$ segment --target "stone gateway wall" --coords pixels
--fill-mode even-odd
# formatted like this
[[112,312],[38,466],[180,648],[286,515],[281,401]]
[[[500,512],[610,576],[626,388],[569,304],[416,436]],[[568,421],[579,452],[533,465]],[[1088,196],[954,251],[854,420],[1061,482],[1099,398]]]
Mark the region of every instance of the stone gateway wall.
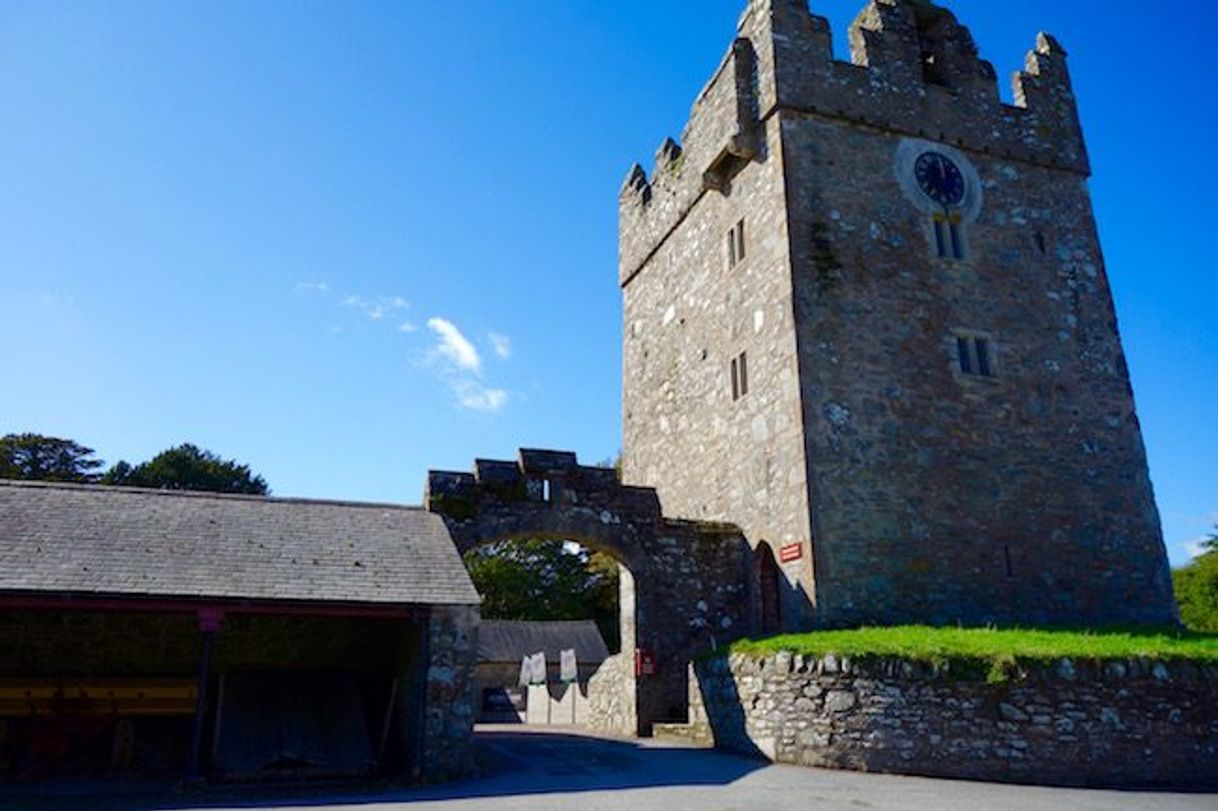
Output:
[[[607,663],[589,685],[589,725],[649,736],[653,723],[686,719],[688,662],[698,654],[751,633],[749,573],[754,569],[750,551],[736,526],[665,519],[654,489],[621,486],[613,469],[579,465],[575,453],[523,448],[517,460],[476,460],[473,473],[431,471],[424,503],[441,517],[461,553],[502,540],[544,538],[574,541],[612,556],[621,565],[622,656]],[[637,649],[653,662],[650,672],[634,678],[634,658]]]
[[892,658],[854,662],[831,655],[818,658],[781,653],[764,659],[737,654],[692,665],[689,735],[725,749],[798,765],[993,781],[1100,787],[1218,787],[1218,666],[1140,660],[1082,663],[1068,660],[1022,672],[1001,683],[988,683],[984,669],[966,674]]
[[604,662],[589,682],[587,721],[590,728],[601,732],[629,736],[637,732],[637,694],[635,688],[633,653],[628,651],[612,656]]

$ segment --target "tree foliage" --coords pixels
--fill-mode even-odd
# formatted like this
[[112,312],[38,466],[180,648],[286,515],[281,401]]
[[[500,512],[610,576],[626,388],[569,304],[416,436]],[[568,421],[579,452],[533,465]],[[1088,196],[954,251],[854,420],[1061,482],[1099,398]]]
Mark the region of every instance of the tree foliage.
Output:
[[1186,566],[1173,572],[1173,584],[1182,619],[1185,625],[1194,630],[1218,632],[1218,526],[1204,546],[1209,550]]
[[42,481],[88,483],[96,481],[99,477],[97,470],[103,466],[104,462],[94,457],[94,450],[69,440],[28,433],[7,435],[0,439],[0,478]]
[[101,480],[106,484],[146,488],[211,492],[237,494],[266,495],[270,489],[262,476],[253,474],[248,466],[232,460],[225,460],[213,453],[187,443],[159,454],[147,462],[134,466],[122,461],[113,466]]
[[262,476],[253,474],[249,467],[189,444],[166,450],[147,462],[133,466],[121,460],[103,474],[98,471],[106,464],[96,457],[94,450],[74,441],[30,433],[7,435],[0,439],[0,478],[41,481],[92,483],[161,489],[186,490],[241,494],[266,495],[270,489]]
[[560,541],[534,539],[519,541],[505,541],[478,548],[465,554],[465,561],[475,585],[484,599],[482,613],[485,618],[516,620],[595,620],[611,650],[617,649],[620,635],[618,609],[618,565],[615,559],[602,553],[591,553]]

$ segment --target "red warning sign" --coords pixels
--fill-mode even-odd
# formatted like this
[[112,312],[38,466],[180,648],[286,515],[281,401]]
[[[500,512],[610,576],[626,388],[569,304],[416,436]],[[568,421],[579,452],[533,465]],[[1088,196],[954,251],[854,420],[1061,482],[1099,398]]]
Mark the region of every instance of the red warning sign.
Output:
[[784,564],[794,562],[803,558],[803,545],[798,543],[783,546],[780,550],[780,561]]

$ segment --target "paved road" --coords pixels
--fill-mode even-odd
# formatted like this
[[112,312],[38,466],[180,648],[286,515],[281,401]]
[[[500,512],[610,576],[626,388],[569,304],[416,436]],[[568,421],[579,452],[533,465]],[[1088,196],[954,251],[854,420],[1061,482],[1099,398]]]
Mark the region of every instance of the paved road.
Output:
[[1218,794],[1186,794],[1099,792],[997,785],[827,771],[761,763],[719,753],[655,742],[615,741],[592,738],[581,734],[494,729],[479,734],[479,756],[484,776],[464,783],[431,789],[332,793],[328,796],[206,793],[165,798],[42,797],[6,798],[0,793],[0,809],[143,811],[173,811],[268,809],[275,811],[504,811],[828,811],[1075,811],[1217,811]]

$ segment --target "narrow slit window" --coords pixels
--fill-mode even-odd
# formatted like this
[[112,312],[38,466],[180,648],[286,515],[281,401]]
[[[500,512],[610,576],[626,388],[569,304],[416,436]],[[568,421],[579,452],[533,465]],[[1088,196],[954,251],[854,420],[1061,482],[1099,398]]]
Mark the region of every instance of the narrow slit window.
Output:
[[1037,231],[1035,234],[1035,242],[1038,249],[1041,254],[1045,254],[1047,250],[1047,245],[1045,236],[1043,232]]
[[1009,546],[1005,546],[1003,551],[1004,557],[1005,574],[1007,578],[1014,578],[1014,570],[1011,552],[1011,548]]
[[550,479],[544,479],[542,482],[542,502],[550,502],[552,498],[551,483]]
[[932,220],[934,235],[936,256],[943,259],[963,260],[965,256],[964,229],[959,213],[936,213]]
[[745,236],[745,224],[743,219],[729,230],[727,235],[728,243],[728,250],[729,268],[733,268],[745,259],[746,255]]
[[957,348],[960,371],[964,374],[973,374],[973,368],[971,354],[971,350],[968,339],[963,337],[957,337]]
[[964,334],[955,336],[955,345],[957,362],[960,373],[967,376],[980,377],[994,377],[995,368],[994,363],[994,344],[990,338]]
[[937,255],[942,258],[947,257],[947,242],[945,232],[945,222],[941,216],[936,216],[934,220],[934,230],[936,243]]
[[737,401],[746,396],[749,390],[747,355],[743,352],[731,360],[731,377],[732,397],[733,401]]
[[938,66],[936,57],[934,53],[929,51],[922,51],[920,58],[924,83],[942,86],[946,86],[942,73]]
[[981,337],[975,340],[975,345],[977,360],[978,373],[983,376],[988,377],[992,376],[989,342]]

